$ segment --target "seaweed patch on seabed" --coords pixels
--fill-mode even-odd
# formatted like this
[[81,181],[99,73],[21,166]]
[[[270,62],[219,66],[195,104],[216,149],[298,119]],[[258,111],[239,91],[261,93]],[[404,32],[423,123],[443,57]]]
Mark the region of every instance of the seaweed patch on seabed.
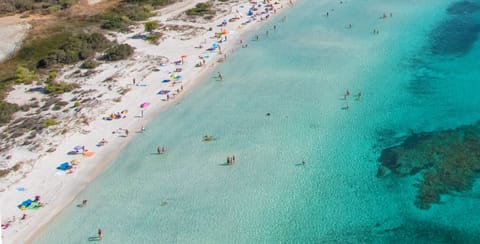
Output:
[[453,191],[460,192],[471,190],[471,189],[476,178],[480,177],[480,121],[477,123],[448,130],[431,132],[415,133],[405,139],[400,145],[387,148],[381,151],[381,155],[378,160],[381,164],[378,169],[377,177],[382,177],[390,172],[402,176],[416,175],[418,173],[423,173],[423,176],[415,186],[419,188],[415,205],[421,209],[429,209],[432,203],[440,203],[440,195],[449,193]]
[[480,29],[480,25],[476,16],[476,12],[480,10],[480,3],[468,1],[459,1],[452,4],[447,8],[447,13],[452,17],[442,23],[430,33],[430,49],[433,55],[463,55],[469,52],[477,40]]
[[434,88],[435,81],[445,73],[449,73],[449,70],[440,70],[436,68],[434,64],[442,60],[447,62],[452,59],[458,57],[468,54],[477,42],[480,31],[480,26],[478,13],[480,10],[480,3],[476,2],[462,0],[451,4],[446,10],[448,16],[446,20],[439,23],[428,35],[428,42],[425,47],[418,55],[408,59],[408,68],[413,71],[413,76],[408,87],[409,91],[417,95],[428,95],[434,92]]

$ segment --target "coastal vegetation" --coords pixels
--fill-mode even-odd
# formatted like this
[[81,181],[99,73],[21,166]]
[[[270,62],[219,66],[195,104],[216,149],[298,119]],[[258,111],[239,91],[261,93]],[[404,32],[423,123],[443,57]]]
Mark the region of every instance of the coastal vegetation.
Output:
[[82,65],[80,67],[84,69],[92,69],[96,68],[99,64],[99,63],[92,59],[89,59],[82,63]]
[[128,58],[129,57],[133,54],[134,50],[133,49],[130,45],[126,44],[118,44],[120,45],[115,45],[111,47],[105,51],[104,59],[110,61],[116,61]]
[[93,33],[89,34],[83,33],[73,33],[66,37],[63,42],[56,47],[52,47],[50,51],[39,60],[35,64],[36,68],[47,68],[52,66],[56,64],[72,64],[84,60],[91,58],[95,55],[96,52],[99,52],[111,45],[111,42],[100,33]]
[[[49,14],[53,12],[60,11],[52,17],[56,20],[44,23],[38,22],[39,30],[30,31],[21,48],[11,58],[0,65],[0,124],[8,123],[14,113],[21,108],[17,105],[4,101],[5,96],[11,85],[20,83],[30,84],[48,76],[49,72],[58,70],[64,65],[73,64],[83,61],[81,68],[93,69],[99,64],[94,60],[99,57],[106,61],[116,61],[130,57],[133,53],[133,48],[126,44],[119,45],[111,42],[104,35],[102,29],[123,31],[136,21],[143,21],[154,15],[152,12],[155,8],[174,3],[177,0],[127,0],[119,1],[98,13],[91,15],[77,14],[67,11],[78,2],[74,0],[5,0],[0,2],[0,14],[19,13]],[[45,93],[53,95],[72,91],[76,85],[63,82],[52,81],[44,83]],[[146,39],[155,44],[162,34],[154,32]]]
[[215,14],[215,10],[213,8],[213,4],[209,2],[204,2],[206,3],[199,3],[193,8],[186,11],[186,14],[189,16],[205,16],[206,18]]
[[28,11],[34,13],[47,14],[61,10],[66,9],[72,6],[77,0],[20,0],[22,1],[16,0],[2,0],[0,3],[0,14],[4,14],[21,13]]
[[146,32],[151,32],[158,28],[159,24],[157,21],[149,21],[145,23],[144,24],[144,28]]

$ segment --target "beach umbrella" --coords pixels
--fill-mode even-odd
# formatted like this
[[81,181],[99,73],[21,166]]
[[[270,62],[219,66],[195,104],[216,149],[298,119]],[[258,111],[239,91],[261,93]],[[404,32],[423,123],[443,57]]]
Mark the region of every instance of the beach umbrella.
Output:
[[216,48],[219,46],[217,43],[213,43],[212,45],[215,49]]
[[144,109],[144,108],[148,107],[150,103],[146,102],[143,102],[140,106],[140,108]]
[[78,151],[83,149],[83,146],[80,146],[78,145],[73,148],[75,149],[73,150]]

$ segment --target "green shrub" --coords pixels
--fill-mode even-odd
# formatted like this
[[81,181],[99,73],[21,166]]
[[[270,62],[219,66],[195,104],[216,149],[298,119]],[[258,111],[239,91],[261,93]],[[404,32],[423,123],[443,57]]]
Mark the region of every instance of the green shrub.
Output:
[[0,124],[8,123],[11,120],[12,116],[15,112],[19,110],[19,106],[16,104],[9,103],[4,101],[0,101]]
[[100,26],[104,29],[113,30],[121,30],[125,29],[132,23],[129,19],[128,17],[119,15],[112,13],[108,14],[107,14],[103,17],[104,19],[104,23]]
[[55,82],[56,76],[57,78],[57,73],[53,71],[52,71],[48,73],[48,76],[45,82],[45,84],[53,84],[51,83]]
[[153,9],[151,5],[147,4],[141,4],[137,1],[133,4],[127,3],[121,4],[115,8],[111,10],[102,16],[103,21],[102,28],[107,29],[120,30],[124,30],[135,21],[143,21],[154,15],[152,13]]
[[144,28],[146,32],[151,32],[158,28],[159,24],[157,21],[151,21],[144,23]]
[[144,5],[140,6],[131,4],[133,5],[124,5],[122,10],[129,19],[133,21],[142,21],[148,19],[148,18],[153,16],[154,15],[150,12],[154,9],[150,6],[148,5]]
[[50,9],[51,10],[59,10],[69,8],[76,0],[0,0],[0,13],[19,13],[27,11],[41,12],[46,10],[46,13],[51,13]]
[[47,10],[48,13],[54,13],[60,11],[62,8],[62,6],[58,5],[53,5],[47,8]]
[[194,8],[186,10],[186,14],[190,16],[202,16],[208,14],[213,14],[216,12],[210,8],[213,6],[210,3],[206,2],[204,3],[198,3]]
[[58,124],[58,122],[53,118],[48,118],[50,119],[45,119],[42,123],[42,125],[46,128],[50,126],[53,126]]
[[58,44],[58,46],[49,52],[48,55],[37,62],[37,68],[46,68],[50,66],[58,63],[63,64],[70,64],[93,57],[97,51],[101,51],[109,46],[112,43],[101,34],[97,33],[87,34],[80,34],[72,35],[66,38],[63,42]]
[[15,73],[15,80],[17,83],[21,83],[30,84],[36,79],[38,79],[38,76],[36,75],[34,71],[30,71],[30,70],[24,67],[20,66],[18,66]]
[[88,60],[87,60],[82,64],[80,68],[87,69],[93,69],[97,67],[98,65],[99,64],[95,61],[91,59],[90,59]]
[[80,106],[81,105],[80,102],[76,101],[75,101],[73,105],[74,108],[76,108]]
[[47,93],[52,94],[60,94],[74,90],[74,89],[79,87],[78,86],[77,84],[67,83],[62,81],[60,82],[51,82],[51,83],[46,85],[45,90]]
[[150,35],[146,36],[145,40],[146,40],[153,44],[158,44],[158,40],[162,37],[162,34],[158,32],[154,32],[156,33],[151,33]]
[[125,59],[131,56],[134,52],[133,48],[130,45],[126,44],[118,44],[120,45],[116,45],[110,48],[105,51],[104,59],[110,61],[115,61]]

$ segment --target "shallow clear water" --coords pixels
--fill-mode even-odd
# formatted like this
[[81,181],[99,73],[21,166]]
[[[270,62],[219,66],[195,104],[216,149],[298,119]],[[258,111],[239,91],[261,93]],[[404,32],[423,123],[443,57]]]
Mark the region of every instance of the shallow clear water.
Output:
[[[441,203],[426,211],[414,207],[416,177],[400,178],[393,176],[377,179],[377,159],[382,149],[393,145],[410,131],[432,131],[473,123],[479,119],[480,89],[479,45],[476,40],[480,18],[474,3],[466,9],[445,11],[455,1],[409,1],[387,2],[375,0],[345,2],[304,0],[287,13],[287,21],[282,23],[279,18],[258,32],[261,41],[248,40],[248,48],[240,49],[218,68],[225,78],[221,83],[211,77],[185,98],[160,115],[148,127],[148,133],[141,134],[126,148],[105,173],[92,183],[45,231],[35,243],[84,243],[95,236],[98,228],[104,229],[104,243],[218,243],[285,242],[318,243],[330,242],[351,243],[366,242],[465,243],[477,241],[480,234],[480,217],[475,208],[479,205],[479,186],[466,193],[443,197]],[[167,145],[167,155],[158,155],[154,152],[159,145]],[[226,157],[233,155],[237,158],[234,166],[225,166]],[[88,208],[78,208],[74,205],[85,198],[89,199]],[[211,142],[201,142],[205,133],[217,139]],[[392,18],[378,19],[384,12],[393,14]],[[348,88],[352,94],[345,101],[342,96]],[[359,100],[353,98],[360,90],[363,97]],[[380,35],[371,34],[372,29],[379,29]],[[348,103],[349,110],[341,109]],[[303,158],[307,165],[300,165]]]

